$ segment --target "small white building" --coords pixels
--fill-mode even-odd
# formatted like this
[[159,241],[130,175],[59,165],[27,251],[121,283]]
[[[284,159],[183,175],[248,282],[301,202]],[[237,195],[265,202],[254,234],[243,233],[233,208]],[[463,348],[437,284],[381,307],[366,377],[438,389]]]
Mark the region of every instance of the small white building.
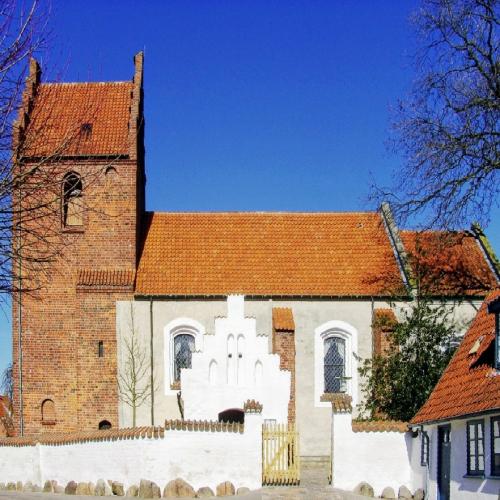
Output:
[[500,497],[500,288],[486,299],[450,363],[429,398],[411,422],[414,429],[419,429],[421,450],[422,481],[430,499],[448,500],[482,498],[496,499]]

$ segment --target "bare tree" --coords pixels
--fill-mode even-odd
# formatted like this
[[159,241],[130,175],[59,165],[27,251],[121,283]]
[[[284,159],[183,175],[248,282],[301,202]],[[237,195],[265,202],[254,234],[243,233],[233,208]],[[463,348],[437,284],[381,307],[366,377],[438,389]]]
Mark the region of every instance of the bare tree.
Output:
[[8,398],[11,405],[13,398],[13,371],[12,364],[9,364],[5,369],[2,375],[0,382],[0,389]]
[[[74,183],[63,183],[63,178],[68,172],[68,157],[86,153],[88,130],[98,113],[100,104],[85,86],[79,89],[78,100],[69,111],[60,109],[58,86],[42,84],[40,67],[33,57],[46,47],[48,13],[46,7],[48,3],[37,0],[27,0],[28,9],[23,9],[23,0],[6,0],[0,3],[0,292],[12,293],[17,291],[28,292],[40,289],[53,268],[52,263],[60,256],[72,239],[61,229],[61,210],[70,191],[76,192]],[[106,167],[113,163],[112,157],[106,165],[87,165],[82,175],[82,183],[88,191],[96,180],[103,176]],[[79,212],[93,210],[88,197],[85,204],[72,204]]]
[[417,77],[409,96],[398,104],[393,125],[394,134],[390,142],[395,150],[403,156],[404,166],[395,173],[393,185],[388,188],[376,187],[374,197],[378,200],[389,199],[397,216],[403,221],[410,216],[418,215],[426,221],[426,227],[456,227],[477,220],[487,225],[491,208],[499,205],[500,193],[500,39],[499,35],[500,5],[499,0],[422,0],[421,5],[412,18],[421,44],[413,65],[417,68]]
[[122,335],[123,349],[122,367],[121,365],[118,375],[119,393],[120,400],[131,408],[132,412],[132,427],[136,426],[137,409],[150,400],[152,389],[155,390],[155,380],[150,378],[151,370],[150,353],[141,340],[135,322],[135,310],[133,304],[130,305],[130,315],[128,327],[128,334]]

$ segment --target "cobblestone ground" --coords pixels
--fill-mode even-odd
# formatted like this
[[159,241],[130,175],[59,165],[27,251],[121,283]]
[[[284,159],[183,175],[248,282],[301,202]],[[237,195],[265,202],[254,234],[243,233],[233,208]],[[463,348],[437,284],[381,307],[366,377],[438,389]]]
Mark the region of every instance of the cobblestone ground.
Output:
[[[316,499],[321,500],[325,499],[336,500],[356,500],[365,498],[351,493],[325,486],[299,486],[301,487],[279,488],[264,488],[260,490],[251,492],[245,495],[224,497],[227,499],[254,500],[283,499],[287,500],[302,499]],[[0,500],[60,500],[66,496],[61,495],[42,493],[35,493],[13,492],[2,491],[0,494]],[[103,497],[75,496],[69,497],[73,500],[88,500]]]

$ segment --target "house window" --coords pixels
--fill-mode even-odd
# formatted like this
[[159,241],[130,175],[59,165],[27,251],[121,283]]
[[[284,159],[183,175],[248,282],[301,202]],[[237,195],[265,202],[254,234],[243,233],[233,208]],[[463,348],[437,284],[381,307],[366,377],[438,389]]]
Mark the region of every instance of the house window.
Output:
[[174,337],[174,382],[180,382],[181,369],[186,368],[191,368],[192,353],[195,349],[195,339],[193,335],[187,334],[179,334]]
[[467,475],[483,475],[485,467],[484,466],[484,424],[483,420],[476,420],[467,422]]
[[64,176],[62,188],[63,192],[63,211],[62,215],[63,221],[63,225],[66,227],[83,226],[83,217],[81,201],[82,191],[82,181],[80,175],[75,172],[69,172]]
[[47,425],[51,425],[55,424],[56,419],[55,410],[55,405],[52,399],[47,399],[42,402],[41,408],[42,418],[42,424]]
[[358,405],[358,382],[357,358],[358,334],[356,328],[344,321],[338,320],[331,320],[317,327],[314,333],[314,403],[316,407],[326,407],[332,404],[323,397],[325,393],[345,393],[351,396],[353,406]]
[[[188,317],[180,317],[173,320],[164,327],[164,340],[165,394],[170,395],[177,394],[180,388],[181,371],[183,368],[188,369],[192,368],[193,353],[200,353],[203,349],[203,337],[205,334],[205,329],[202,324]],[[218,370],[215,366],[211,375],[209,366],[208,365],[206,374],[207,380],[215,380]]]
[[493,417],[491,420],[491,476],[500,476],[500,416],[498,417]]
[[429,465],[429,437],[427,432],[423,430],[421,432],[421,466],[425,466]]
[[98,357],[102,358],[103,356],[104,358],[104,345],[103,341],[99,341],[98,344]]
[[336,336],[329,337],[324,340],[324,393],[337,393],[346,392],[346,380],[345,376],[346,368],[345,364],[346,358],[346,343],[344,339]]

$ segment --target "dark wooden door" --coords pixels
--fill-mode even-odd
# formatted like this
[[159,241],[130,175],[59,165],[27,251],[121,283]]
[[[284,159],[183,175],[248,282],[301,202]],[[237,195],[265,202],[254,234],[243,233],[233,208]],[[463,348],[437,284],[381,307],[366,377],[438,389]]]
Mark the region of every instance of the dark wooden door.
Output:
[[451,438],[450,440],[451,429],[450,425],[438,426],[438,496],[438,500],[450,500],[450,470],[451,448]]

